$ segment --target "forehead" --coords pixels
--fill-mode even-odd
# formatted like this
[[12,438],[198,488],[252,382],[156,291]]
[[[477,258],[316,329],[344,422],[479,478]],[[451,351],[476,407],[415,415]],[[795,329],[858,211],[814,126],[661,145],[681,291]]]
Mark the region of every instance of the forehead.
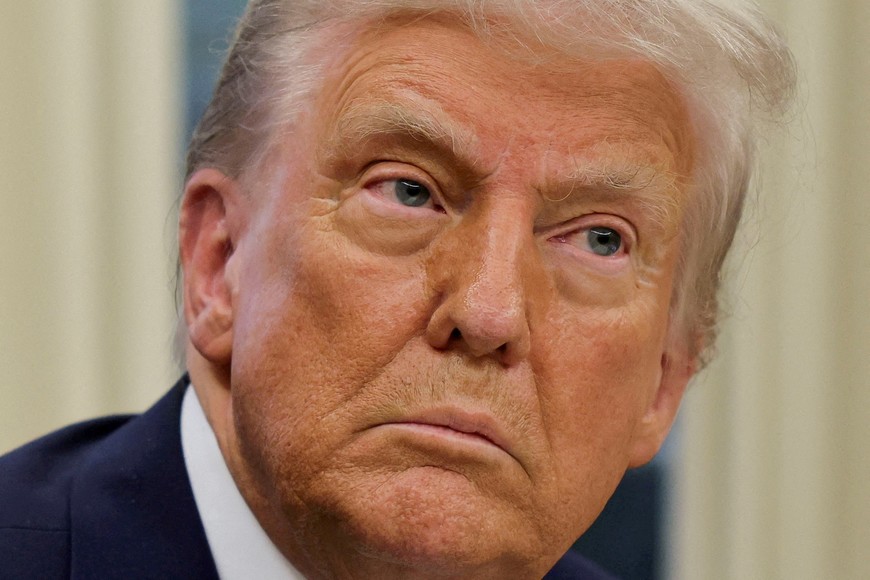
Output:
[[[551,50],[529,51],[522,43],[495,37],[483,40],[457,21],[431,17],[408,22],[385,24],[361,33],[327,79],[316,105],[323,128],[334,133],[375,133],[392,124],[416,125],[421,133],[442,134],[462,156],[474,156],[478,166],[495,168],[506,156],[526,152],[541,165],[574,164],[579,170],[597,164],[624,165],[627,157],[646,167],[686,177],[691,172],[693,150],[687,112],[679,92],[654,65],[643,60],[570,58]],[[327,139],[321,142],[330,148],[338,144]]]

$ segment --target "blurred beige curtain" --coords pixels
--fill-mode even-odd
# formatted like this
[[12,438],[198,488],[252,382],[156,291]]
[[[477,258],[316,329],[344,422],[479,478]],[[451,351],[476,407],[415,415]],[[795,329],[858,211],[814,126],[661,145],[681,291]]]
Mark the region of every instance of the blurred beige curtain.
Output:
[[0,269],[0,452],[72,420],[109,412],[142,410],[170,385],[174,374],[169,354],[173,322],[171,208],[180,180],[179,10],[174,0],[0,0]]
[[677,523],[672,540],[671,577],[683,580],[817,579],[864,580],[870,577],[870,191],[870,3],[866,0],[763,0],[763,6],[789,35],[801,70],[801,107],[788,134],[767,143],[758,197],[742,242],[743,252],[755,245],[748,259],[734,261],[729,318],[721,336],[719,360],[693,388],[682,412],[682,452],[673,507]]

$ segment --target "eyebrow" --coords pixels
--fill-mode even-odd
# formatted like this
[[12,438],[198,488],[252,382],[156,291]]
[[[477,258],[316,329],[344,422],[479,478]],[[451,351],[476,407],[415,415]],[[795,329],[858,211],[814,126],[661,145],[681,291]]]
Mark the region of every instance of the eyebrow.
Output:
[[677,186],[677,175],[671,171],[662,168],[656,164],[637,156],[636,149],[630,144],[614,144],[606,142],[580,155],[571,155],[570,160],[571,170],[561,177],[564,181],[585,188],[597,188],[616,191],[639,192],[646,190],[667,190]]
[[411,140],[439,151],[460,165],[473,166],[478,143],[476,134],[451,117],[435,102],[413,95],[400,102],[378,101],[349,106],[342,111],[337,124],[337,130],[325,145],[324,151],[349,153],[371,139],[394,136]]
[[[680,203],[674,193],[680,189],[677,175],[660,169],[652,165],[627,161],[603,162],[599,159],[594,161],[582,162],[575,159],[573,170],[563,176],[547,178],[541,196],[549,205],[556,204],[571,207],[572,198],[579,203],[630,203],[639,206],[653,221],[664,224],[668,222],[679,210]],[[554,195],[547,192],[559,192]]]

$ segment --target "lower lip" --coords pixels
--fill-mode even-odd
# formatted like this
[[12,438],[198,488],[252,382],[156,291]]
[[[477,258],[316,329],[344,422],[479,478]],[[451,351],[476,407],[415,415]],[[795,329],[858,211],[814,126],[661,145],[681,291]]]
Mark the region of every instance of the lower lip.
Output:
[[397,429],[410,434],[428,438],[440,439],[449,442],[462,445],[469,445],[486,448],[486,449],[503,451],[503,449],[484,436],[474,433],[470,433],[459,431],[445,426],[425,423],[408,422],[406,423],[391,423],[380,425],[379,428],[384,428]]

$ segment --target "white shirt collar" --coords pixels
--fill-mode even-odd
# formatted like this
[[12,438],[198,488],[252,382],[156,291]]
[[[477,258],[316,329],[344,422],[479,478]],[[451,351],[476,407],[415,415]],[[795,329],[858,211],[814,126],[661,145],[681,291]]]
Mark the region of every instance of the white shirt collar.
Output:
[[304,580],[304,578],[280,552],[266,535],[238,490],[224,461],[215,436],[205,416],[192,385],[187,390],[183,400],[181,414],[181,437],[184,458],[195,500],[218,573],[222,580],[244,580],[256,578],[263,580]]

